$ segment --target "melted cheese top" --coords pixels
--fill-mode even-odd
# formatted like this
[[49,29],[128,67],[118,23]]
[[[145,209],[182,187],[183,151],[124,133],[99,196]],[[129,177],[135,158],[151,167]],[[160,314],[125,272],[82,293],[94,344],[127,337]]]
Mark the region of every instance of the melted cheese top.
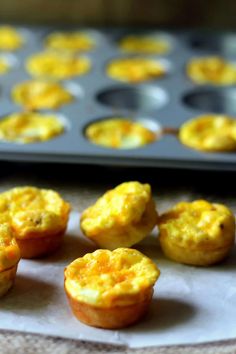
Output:
[[23,112],[25,113],[14,113],[0,120],[0,140],[13,142],[20,143],[31,143],[41,141],[45,141],[50,139],[64,132],[64,126],[60,120],[56,116],[36,113]]
[[90,125],[86,130],[86,137],[91,141],[96,144],[101,145],[107,147],[119,149],[125,149],[134,148],[148,144],[154,142],[156,139],[156,134],[142,125],[143,124],[127,119],[113,118],[102,121],[96,122]]
[[125,248],[119,248],[111,252],[107,250],[98,250],[92,253],[87,254],[83,257],[77,259],[68,266],[65,271],[65,285],[66,289],[73,298],[92,305],[100,307],[106,307],[128,305],[143,301],[147,291],[154,285],[160,273],[157,267],[152,261],[137,250]]
[[126,52],[134,53],[155,54],[163,54],[167,53],[170,49],[170,45],[168,41],[160,37],[159,39],[157,36],[141,36],[129,35],[131,36],[127,36],[121,40],[119,44],[120,48]]
[[112,227],[123,226],[136,223],[140,221],[147,206],[151,199],[151,188],[149,184],[142,184],[138,182],[125,182],[110,190],[97,200],[95,204],[85,210],[81,217],[81,227],[86,230],[86,234],[89,236],[96,235],[98,231],[102,230],[111,229]]
[[188,146],[199,150],[208,151],[231,151],[236,150],[236,119],[231,118],[223,115],[204,115],[188,121],[181,126],[179,134],[179,137],[182,143]]
[[24,42],[22,37],[13,27],[7,26],[1,26],[0,29],[0,50],[11,51],[17,50],[18,49],[22,46],[23,42]]
[[126,58],[118,59],[114,60],[108,64],[107,69],[107,74],[114,79],[115,79],[127,82],[140,82],[157,78],[164,76],[166,72],[166,69],[162,63],[155,59],[151,59],[138,57],[132,58]]
[[78,76],[87,73],[90,69],[91,65],[89,59],[85,57],[81,56],[75,56],[68,53],[59,53],[47,51],[32,56],[28,59],[26,63],[26,67],[29,73],[34,76],[39,77],[62,79],[70,78],[74,76]]
[[16,85],[12,92],[13,99],[18,103],[22,105],[29,110],[32,110],[46,108],[57,108],[64,104],[72,101],[73,97],[63,86],[58,83],[53,81],[39,80],[31,80]]
[[177,244],[181,247],[197,249],[219,249],[234,243],[235,233],[235,219],[233,214],[226,206],[219,204],[212,204],[204,200],[198,200],[191,203],[187,202],[180,202],[169,211],[163,214],[159,219],[158,224],[162,237],[168,237],[172,242]]
[[214,84],[223,84],[221,85],[230,84],[236,84],[236,64],[233,64],[224,59],[220,57],[204,57],[202,58],[195,58],[190,61],[187,66],[187,73],[190,78],[195,82],[199,84],[209,83]]
[[6,224],[0,224],[0,272],[1,272],[14,266],[19,262],[20,258],[20,251],[12,232],[12,231],[9,225],[5,223]]
[[92,38],[87,34],[82,32],[63,33],[57,32],[59,33],[53,33],[48,36],[46,40],[46,47],[50,49],[67,51],[72,52],[84,51],[88,51],[92,50],[95,46],[95,44]]
[[16,232],[17,238],[33,237],[38,235],[45,236],[59,232],[65,229],[68,220],[70,208],[69,204],[62,199],[59,194],[52,190],[40,189],[33,187],[17,187],[0,194],[0,210],[1,216],[5,218],[11,225]]

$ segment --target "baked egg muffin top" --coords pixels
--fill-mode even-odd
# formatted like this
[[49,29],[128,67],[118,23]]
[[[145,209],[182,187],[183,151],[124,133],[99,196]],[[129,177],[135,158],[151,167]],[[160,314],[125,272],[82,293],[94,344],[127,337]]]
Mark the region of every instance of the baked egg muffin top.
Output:
[[143,301],[147,292],[155,283],[160,273],[156,265],[147,257],[138,251],[133,249],[123,248],[119,248],[113,251],[105,250],[98,250],[92,253],[88,253],[83,257],[77,259],[70,264],[65,270],[65,287],[72,297],[77,300],[83,302],[96,306],[101,307],[124,306]]
[[107,66],[106,72],[111,78],[122,81],[127,82],[134,82],[132,83],[140,82],[148,80],[160,78],[166,74],[166,69],[163,64],[159,60],[155,59],[146,58],[138,57],[131,57],[127,58],[113,59]]
[[154,142],[157,138],[157,134],[147,128],[137,121],[133,121],[129,118],[125,119],[121,118],[110,118],[112,119],[107,119],[90,124],[86,129],[85,134],[88,139],[95,144],[116,149],[126,149],[135,148]]
[[4,117],[0,121],[0,141],[7,141],[17,143],[30,143],[48,140],[59,135],[63,133],[65,129],[63,124],[57,117],[53,115],[30,112],[24,112],[20,113],[14,113]]
[[226,151],[236,151],[236,119],[223,115],[208,114],[208,115],[199,116],[186,122],[180,127],[179,136],[181,142],[186,145],[192,148],[199,150],[212,152],[217,151],[221,152]]
[[62,231],[66,226],[68,220],[70,208],[69,204],[62,199],[58,193],[52,190],[42,189],[27,186],[25,187],[17,187],[0,194],[0,211],[1,215],[5,215],[5,217],[11,225],[15,232],[16,230],[17,238],[27,238],[30,234],[30,238],[38,235],[45,236]]
[[201,84],[207,84],[207,83],[224,85],[231,84],[236,84],[236,63],[232,63],[220,57],[213,56],[211,57],[205,57],[195,58],[191,59],[187,65],[186,71],[190,79],[196,83]]
[[81,226],[85,229],[88,236],[95,234],[100,230],[106,230],[118,225],[125,226],[131,223],[134,224],[140,220],[146,208],[148,202],[150,202],[151,196],[151,188],[149,184],[143,184],[133,181],[135,182],[126,182],[119,185],[115,188],[106,192],[103,196],[98,199],[95,204],[85,210],[82,215],[81,220]]
[[120,43],[119,41],[119,46],[123,51],[131,53],[157,54],[164,54],[170,51],[170,43],[165,39],[161,37],[153,35],[154,36],[148,35],[130,35],[121,39]]
[[84,56],[77,56],[67,53],[59,53],[51,51],[47,51],[33,55],[27,59],[26,64],[26,68],[29,73],[34,76],[39,77],[59,79],[63,79],[70,78],[76,76],[83,75],[89,71],[91,66],[90,60]]
[[72,94],[65,89],[60,83],[53,81],[36,79],[23,82],[18,84],[13,88],[12,93],[13,100],[17,103],[23,105],[26,109],[30,110],[34,110],[42,108],[54,109],[59,107],[64,104],[71,102],[73,98]]
[[184,248],[195,249],[204,249],[206,250],[219,249],[233,244],[235,237],[235,219],[233,214],[226,206],[214,203],[210,203],[204,200],[199,200],[192,202],[181,202],[177,204],[170,210],[159,217],[158,221],[161,237],[168,237],[172,243]]
[[92,50],[95,46],[94,40],[91,37],[91,36],[85,33],[78,31],[74,32],[70,32],[66,33],[60,32],[53,33],[48,36],[45,43],[47,48],[55,50],[60,50],[72,52],[87,51],[88,51]]
[[4,224],[0,224],[0,272],[1,272],[10,268],[16,265],[20,259],[20,251],[12,232],[11,227],[6,223],[2,223]]
[[18,49],[22,46],[24,41],[23,38],[17,30],[10,26],[0,26],[0,50],[7,51],[14,51]]

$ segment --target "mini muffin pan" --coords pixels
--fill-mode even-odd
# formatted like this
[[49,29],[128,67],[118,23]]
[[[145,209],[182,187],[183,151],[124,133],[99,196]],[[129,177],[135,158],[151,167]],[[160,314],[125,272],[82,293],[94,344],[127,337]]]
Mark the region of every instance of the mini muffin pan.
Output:
[[[232,86],[198,85],[193,83],[185,74],[185,66],[192,57],[219,55],[234,62],[236,53],[236,34],[230,33],[216,34],[212,33],[178,32],[151,30],[113,29],[90,29],[72,28],[88,33],[96,43],[96,47],[92,50],[83,54],[91,60],[92,68],[87,74],[60,81],[67,88],[76,96],[72,102],[61,107],[57,110],[45,110],[40,112],[54,113],[65,120],[65,133],[43,143],[20,144],[5,142],[0,142],[0,158],[4,160],[38,162],[49,162],[98,164],[102,165],[192,168],[223,170],[236,170],[236,152],[228,153],[206,153],[193,150],[181,144],[177,135],[178,129],[185,121],[207,113],[225,114],[236,117],[236,88]],[[143,57],[155,58],[162,61],[167,70],[166,75],[160,78],[141,83],[131,84],[115,80],[106,75],[106,65],[113,59],[136,56],[122,51],[117,42],[127,34],[147,34],[164,38],[170,43],[170,50],[164,55],[139,55]],[[69,30],[64,28],[28,27],[15,27],[24,37],[25,43],[19,50],[9,53],[0,51],[0,55],[10,58],[11,70],[7,73],[0,75],[0,117],[15,112],[20,112],[23,108],[12,101],[11,90],[16,84],[33,78],[25,69],[25,60],[32,55],[41,52],[45,49],[45,40],[48,34],[58,31]],[[87,140],[85,136],[85,128],[94,121],[113,117],[127,117],[141,122],[150,129],[159,130],[161,134],[154,143],[133,149],[111,149],[96,145]]]

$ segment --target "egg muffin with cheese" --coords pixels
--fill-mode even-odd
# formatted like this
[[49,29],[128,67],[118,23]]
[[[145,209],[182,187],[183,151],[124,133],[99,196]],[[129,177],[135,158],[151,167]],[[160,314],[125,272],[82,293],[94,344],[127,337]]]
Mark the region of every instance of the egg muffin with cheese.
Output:
[[52,190],[42,189],[27,186],[25,187],[17,187],[0,194],[0,212],[8,221],[12,228],[18,245],[20,249],[22,258],[33,258],[46,255],[56,250],[61,245],[62,239],[66,229],[70,210],[70,205],[64,201],[58,193]]
[[17,270],[18,263],[20,259],[20,251],[15,239],[11,228],[9,224],[5,223],[0,223],[0,296],[5,295],[12,286],[13,286]]
[[10,26],[0,26],[0,50],[5,51],[14,51],[18,49],[23,46],[24,41],[22,36],[17,30]]
[[123,38],[122,38],[120,42],[119,41],[119,46],[123,51],[131,53],[156,54],[166,54],[170,49],[170,44],[167,39],[160,37],[162,36],[140,35],[129,35]]
[[157,216],[155,208],[155,204],[152,197],[150,184],[142,184],[138,182],[126,182],[119,185],[115,188],[106,192],[103,196],[98,199],[95,204],[86,209],[82,214],[80,223],[82,231],[88,238],[92,240],[101,248],[106,248],[112,250],[121,247],[129,247],[137,243],[146,237],[152,230],[156,224]]
[[158,222],[160,233],[160,241],[161,247],[166,256],[174,261],[186,264],[200,266],[206,266],[214,264],[223,260],[228,255],[234,244],[235,238],[235,218],[231,211],[225,206],[220,204],[210,203],[204,200],[199,200],[192,202],[180,202],[171,209],[159,217]]
[[23,106],[28,110],[47,109],[55,109],[60,107],[65,104],[70,103],[73,99],[73,95],[67,90],[59,83],[55,81],[43,80],[37,79],[35,80],[31,80],[20,83],[15,86],[12,91],[12,97],[15,102]]
[[194,83],[201,84],[227,85],[236,84],[236,63],[232,63],[225,59],[217,56],[210,57],[205,57],[195,58],[191,59],[187,66],[186,70],[189,77]]
[[90,60],[84,56],[76,56],[69,53],[59,53],[51,51],[47,51],[40,53],[36,54],[28,58],[26,62],[26,69],[32,76],[37,77],[41,77],[55,79],[65,79],[86,74],[90,70],[91,66]]
[[10,65],[6,59],[2,57],[0,57],[0,75],[7,73],[10,69]]
[[5,141],[17,143],[31,143],[44,141],[49,140],[63,133],[65,129],[64,125],[60,119],[53,115],[30,112],[24,112],[20,113],[15,113],[5,116],[0,119],[0,141]]
[[236,151],[236,119],[223,115],[208,114],[208,115],[199,116],[186,122],[180,127],[179,134],[179,138],[182,143],[187,146],[194,149],[209,152],[219,152]]
[[113,79],[125,82],[136,83],[159,78],[165,76],[167,70],[164,64],[158,60],[149,58],[137,57],[130,57],[126,58],[122,58],[113,60],[108,64],[106,69],[107,75]]
[[103,328],[111,329],[127,327],[141,319],[147,311],[153,295],[153,287],[160,274],[159,269],[152,261],[137,250],[125,248],[119,248],[113,251],[105,250],[98,250],[74,261],[65,269],[65,290],[74,315],[82,322],[88,325]]
[[58,32],[50,34],[46,39],[45,44],[48,49],[58,50],[62,51],[66,51],[74,53],[84,51],[89,51],[93,49],[94,49],[95,45],[94,41],[89,34],[79,31],[75,31],[77,32],[67,32],[69,33]]
[[127,119],[121,118],[111,118],[104,120],[95,122],[91,124],[86,128],[85,135],[92,143],[106,147],[116,149],[130,149],[135,148],[154,142],[157,138],[157,134],[147,128],[140,123],[132,120],[128,118]]

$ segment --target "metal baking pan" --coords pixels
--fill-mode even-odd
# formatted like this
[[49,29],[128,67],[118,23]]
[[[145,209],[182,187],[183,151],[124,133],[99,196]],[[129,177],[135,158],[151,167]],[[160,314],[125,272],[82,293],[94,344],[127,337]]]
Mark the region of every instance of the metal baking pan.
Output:
[[[151,55],[165,61],[168,67],[168,74],[163,78],[135,85],[116,81],[106,75],[105,66],[111,59],[127,56],[118,48],[117,40],[126,34],[135,33],[130,29],[111,29],[107,30],[82,28],[89,32],[94,38],[97,45],[95,49],[85,55],[91,59],[93,69],[85,75],[76,77],[64,83],[76,89],[78,94],[73,102],[64,106],[56,111],[66,122],[66,128],[65,133],[49,141],[29,144],[0,143],[0,159],[14,161],[77,163],[128,166],[138,166],[213,169],[218,170],[236,170],[236,153],[206,153],[193,150],[182,145],[175,134],[167,133],[178,128],[185,121],[205,113],[224,113],[236,116],[236,88],[232,86],[222,87],[197,85],[190,81],[185,74],[185,66],[189,59],[196,56],[218,54],[233,60],[236,53],[236,35],[229,33],[218,34],[181,31],[177,32],[152,30],[139,30],[139,33],[151,33],[164,35],[170,42],[172,47],[169,53],[165,55]],[[92,144],[84,135],[85,127],[96,120],[117,116],[131,117],[135,120],[140,120],[149,126],[163,129],[165,133],[160,139],[153,143],[140,148],[125,150],[111,149]],[[16,84],[31,78],[24,67],[25,60],[32,54],[43,51],[45,38],[50,33],[63,28],[29,27],[15,27],[25,35],[26,43],[21,49],[11,54],[14,66],[9,73],[0,76],[0,117],[13,112],[21,111],[21,107],[12,102],[10,95],[11,88]]]

